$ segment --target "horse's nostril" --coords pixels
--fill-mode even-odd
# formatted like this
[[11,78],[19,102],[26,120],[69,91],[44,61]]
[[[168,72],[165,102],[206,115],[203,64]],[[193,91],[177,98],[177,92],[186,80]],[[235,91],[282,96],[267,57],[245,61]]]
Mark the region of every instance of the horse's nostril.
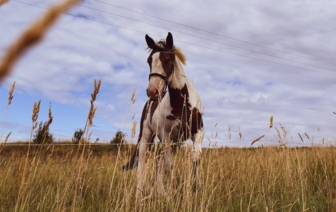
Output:
[[155,90],[155,94],[158,94],[159,93],[157,89]]

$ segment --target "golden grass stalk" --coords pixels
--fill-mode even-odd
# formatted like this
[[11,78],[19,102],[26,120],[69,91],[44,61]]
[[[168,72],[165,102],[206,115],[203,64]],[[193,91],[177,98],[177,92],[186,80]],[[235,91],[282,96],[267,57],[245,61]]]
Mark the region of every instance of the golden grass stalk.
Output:
[[307,133],[305,131],[305,136],[309,139],[310,139]]
[[13,98],[13,94],[15,87],[16,82],[14,81],[11,88],[9,92],[8,103],[8,105],[10,105]]
[[[129,114],[132,104],[134,104],[136,100],[135,96],[136,92],[136,88],[134,88],[132,92],[131,99],[131,103],[128,108],[125,119],[124,128],[125,130],[127,122],[127,121]],[[133,120],[135,115],[136,115],[135,113],[132,117]]]
[[302,142],[304,142],[302,137],[299,132],[298,134]]
[[135,137],[136,131],[137,122],[135,121],[134,120],[132,128],[131,139],[133,139]]
[[37,121],[39,113],[41,100],[38,101],[40,102],[34,102],[33,109],[32,117],[32,121],[33,123]]
[[44,37],[46,33],[49,29],[56,21],[62,13],[70,9],[74,4],[79,2],[79,0],[67,0],[63,2],[52,7],[44,14],[42,18],[38,19],[36,22],[29,26],[27,30],[21,34],[21,35],[11,46],[6,52],[0,64],[0,81],[4,79],[12,70],[15,64],[18,60],[27,50],[41,41]]
[[229,125],[228,132],[229,140],[231,140],[231,128],[230,130],[231,127]]
[[[86,141],[89,141],[91,136],[92,132],[88,133],[90,128],[93,124],[93,120],[97,108],[95,107],[94,106],[94,102],[96,99],[100,89],[101,83],[101,78],[98,82],[94,79],[94,88],[93,93],[91,93],[90,107],[88,115],[85,126],[83,132],[85,133],[85,137]],[[81,177],[84,167],[85,163],[83,163],[86,144],[86,142],[83,142],[83,138],[79,138],[79,144],[84,143],[84,147],[82,148],[82,152],[78,161],[77,179],[74,188],[74,192],[72,204],[71,209],[72,207],[72,211],[76,211],[73,209],[76,207],[77,201],[78,196],[77,195],[79,191],[80,186],[79,185],[79,180]],[[77,154],[79,151],[79,147],[81,146],[78,146]]]
[[83,131],[85,134],[87,139],[89,129],[93,124],[93,119],[95,115],[96,109],[98,108],[94,107],[94,101],[95,101],[101,85],[101,78],[98,82],[98,84],[96,80],[94,80],[94,88],[93,93],[91,93],[90,107],[88,115],[85,126]]
[[273,116],[271,116],[270,119],[270,124],[269,128],[272,128],[273,126]]
[[133,89],[131,100],[132,104],[134,104],[136,100],[135,96],[136,90],[136,88],[134,88],[134,91]]
[[23,211],[22,208],[19,209],[18,207],[24,207],[24,200],[25,200],[28,187],[29,184],[26,182],[29,181],[30,173],[27,166],[28,166],[28,161],[30,152],[30,148],[31,144],[32,136],[34,130],[37,126],[37,121],[40,108],[40,106],[41,100],[38,102],[34,102],[32,114],[32,126],[31,130],[29,143],[28,146],[28,150],[26,154],[26,158],[24,167],[19,191],[15,207],[15,211]]
[[257,138],[251,142],[251,146],[256,142],[262,139],[265,135],[263,135]]
[[8,2],[8,0],[0,0],[0,6]]
[[242,138],[242,133],[239,125],[238,127],[238,133],[240,141]]
[[4,119],[2,126],[1,136],[0,139],[0,143],[2,140],[3,132],[6,120],[6,119],[8,108],[11,103],[14,96],[13,95],[14,90],[15,88],[15,84],[16,82],[14,81],[11,88],[9,92],[8,103],[6,107],[6,109]]
[[12,132],[9,132],[6,137],[4,143],[7,144],[5,143],[9,140],[8,139]]
[[34,102],[32,114],[32,127],[30,137],[30,141],[31,143],[32,135],[32,134],[34,130],[37,126],[37,121],[39,113],[41,100],[38,101],[40,102]]

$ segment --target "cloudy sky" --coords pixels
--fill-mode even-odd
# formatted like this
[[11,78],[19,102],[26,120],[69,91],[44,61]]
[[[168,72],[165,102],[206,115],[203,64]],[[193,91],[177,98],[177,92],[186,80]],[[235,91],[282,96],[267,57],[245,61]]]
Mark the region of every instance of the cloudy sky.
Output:
[[[168,32],[172,32],[176,46],[182,48],[187,58],[186,73],[199,92],[205,109],[204,118],[206,135],[202,145],[235,146],[249,146],[252,140],[264,134],[266,136],[255,144],[278,144],[278,129],[283,141],[288,141],[290,145],[318,144],[322,142],[336,144],[335,134],[336,128],[336,83],[336,63],[334,59],[336,54],[336,1],[329,0],[315,1],[300,1],[286,0],[279,2],[266,0],[250,1],[237,0],[221,1],[179,1],[125,0],[121,1],[109,0],[86,0],[63,16],[48,33],[44,41],[27,53],[16,65],[13,73],[0,86],[0,122],[2,127],[5,114],[9,89],[15,80],[16,86],[12,103],[8,109],[3,136],[12,131],[10,141],[29,140],[31,124],[31,112],[35,101],[42,100],[39,121],[47,121],[49,104],[51,104],[54,119],[50,130],[57,140],[70,139],[76,129],[84,127],[94,80],[102,79],[102,86],[96,102],[97,110],[91,139],[108,142],[118,130],[125,132],[130,140],[132,123],[140,120],[141,111],[147,98],[145,92],[147,86],[149,70],[146,61],[148,54],[144,37],[148,34],[156,40],[166,37]],[[8,48],[27,27],[57,1],[51,0],[12,0],[0,7],[0,60]],[[131,96],[135,88],[136,103],[131,104]],[[274,117],[273,128],[269,129],[270,116]],[[281,125],[287,133],[284,139]],[[298,132],[302,135],[304,142],[299,138]]]

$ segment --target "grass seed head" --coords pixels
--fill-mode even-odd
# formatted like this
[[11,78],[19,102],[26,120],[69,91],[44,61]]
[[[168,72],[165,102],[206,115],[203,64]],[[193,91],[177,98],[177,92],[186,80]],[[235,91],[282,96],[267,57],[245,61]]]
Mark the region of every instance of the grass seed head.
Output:
[[36,122],[37,121],[40,108],[40,104],[41,100],[38,101],[40,102],[34,102],[32,117],[32,122]]
[[13,94],[15,87],[15,83],[17,82],[14,81],[11,88],[9,92],[8,103],[8,105],[10,105],[13,98],[14,97]]
[[228,132],[229,140],[231,140],[231,128],[230,130],[231,127],[229,125]]
[[136,100],[135,96],[136,90],[136,88],[134,88],[134,91],[133,89],[131,100],[132,104],[134,104]]
[[305,136],[309,139],[310,139],[307,133],[305,131]]
[[135,120],[133,123],[131,137],[133,139],[135,137],[136,131],[137,122]]
[[272,128],[273,126],[273,116],[271,116],[270,119],[270,124],[269,128]]
[[257,138],[251,142],[251,146],[256,142],[263,138],[265,135],[263,135]]
[[10,136],[12,132],[9,132],[6,137],[4,142],[5,144],[8,140],[8,139]]
[[298,134],[302,142],[304,142],[302,137],[299,132]]

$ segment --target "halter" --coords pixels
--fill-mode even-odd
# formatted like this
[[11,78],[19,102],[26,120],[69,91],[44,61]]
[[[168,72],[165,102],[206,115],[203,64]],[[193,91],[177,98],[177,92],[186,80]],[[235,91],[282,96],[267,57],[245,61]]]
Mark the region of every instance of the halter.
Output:
[[169,77],[173,74],[174,70],[174,62],[173,64],[171,74],[167,76],[157,73],[150,73],[149,76],[148,80],[150,80],[151,77],[155,76],[160,77],[163,81],[164,79],[165,85],[165,86],[163,90],[164,91],[166,91],[168,86],[168,81]]

